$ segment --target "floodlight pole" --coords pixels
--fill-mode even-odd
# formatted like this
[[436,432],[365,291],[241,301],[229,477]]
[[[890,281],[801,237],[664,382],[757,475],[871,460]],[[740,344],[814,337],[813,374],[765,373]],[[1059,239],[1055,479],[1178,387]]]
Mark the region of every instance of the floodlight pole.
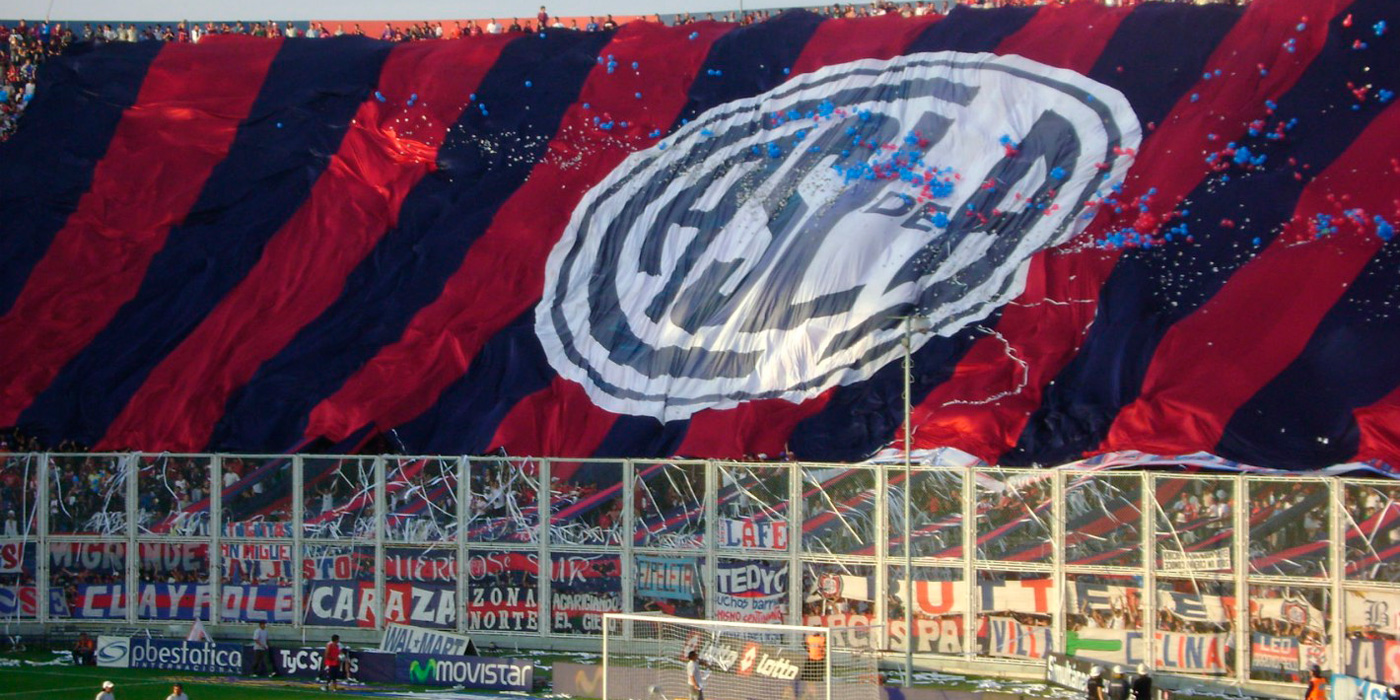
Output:
[[911,426],[912,408],[911,399],[912,351],[911,341],[912,337],[913,315],[905,317],[903,340],[903,440],[904,477],[903,522],[904,535],[903,539],[905,559],[904,568],[905,595],[903,609],[905,621],[905,669],[903,687],[912,687],[913,653],[914,645],[913,606],[915,598],[913,588],[912,565],[912,528],[911,524],[913,491],[911,449],[912,445]]

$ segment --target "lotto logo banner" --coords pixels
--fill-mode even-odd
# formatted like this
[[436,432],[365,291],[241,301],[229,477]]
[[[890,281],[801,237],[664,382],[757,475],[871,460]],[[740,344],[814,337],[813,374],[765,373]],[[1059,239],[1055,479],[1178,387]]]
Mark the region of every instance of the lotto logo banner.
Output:
[[397,681],[414,685],[447,686],[461,686],[473,689],[480,689],[531,692],[533,684],[533,663],[529,661],[506,659],[437,655],[398,654],[395,661]]
[[242,645],[227,643],[197,642],[162,640],[134,637],[129,641],[129,667],[220,674],[240,674],[244,672],[244,654]]

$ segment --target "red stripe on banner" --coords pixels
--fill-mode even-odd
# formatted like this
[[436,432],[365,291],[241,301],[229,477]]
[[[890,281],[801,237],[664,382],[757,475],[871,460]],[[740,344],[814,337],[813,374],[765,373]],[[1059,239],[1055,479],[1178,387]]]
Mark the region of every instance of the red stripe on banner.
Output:
[[[468,103],[463,97],[473,91],[510,39],[492,36],[486,40],[403,44],[393,49],[380,72],[379,89],[387,100],[367,99],[361,106],[334,157],[298,211],[268,243],[259,262],[182,343],[155,368],[99,442],[105,448],[192,450],[205,446],[230,394],[338,297],[349,274],[395,224],[402,201],[422,178],[434,170],[439,146]],[[421,97],[414,105],[407,105],[412,92]],[[412,128],[398,131],[411,118]]]
[[[634,22],[620,29],[602,53],[616,55],[620,64],[667,65],[660,73],[609,75],[604,64],[595,65],[576,102],[565,115],[547,157],[534,167],[525,183],[497,213],[488,230],[474,244],[437,299],[416,314],[398,341],[384,348],[337,391],[312,410],[305,434],[338,440],[365,425],[398,426],[433,406],[444,389],[462,376],[486,341],[538,302],[543,292],[545,260],[582,196],[634,150],[652,145],[651,130],[672,125],[688,100],[688,88],[704,62],[712,43],[732,28],[728,25],[705,23],[676,27]],[[577,136],[594,130],[592,116],[605,111],[614,122],[628,121],[631,128],[610,131],[619,144],[618,148],[582,154],[586,142]],[[591,422],[603,418],[575,416],[573,420]],[[634,98],[637,91],[645,91],[646,101]]]
[[791,74],[807,73],[828,65],[835,65],[861,59],[888,59],[900,54],[932,25],[941,20],[943,16],[933,15],[911,19],[903,18],[898,15],[884,15],[876,17],[829,20],[818,25],[791,69]]
[[797,405],[782,399],[770,399],[747,402],[733,409],[721,410],[705,410],[695,413],[690,420],[685,438],[676,453],[683,456],[701,456],[718,459],[744,459],[762,454],[769,458],[776,458],[787,451],[787,440],[800,421],[823,411],[832,395],[833,389]]
[[1386,461],[1396,454],[1400,454],[1400,389],[1397,389],[1375,404],[1357,409],[1353,412],[1360,434],[1358,449],[1355,460],[1360,461],[1375,460]]
[[1128,448],[1160,454],[1185,454],[1219,442],[1229,419],[1239,408],[1298,357],[1319,323],[1384,243],[1373,231],[1348,231],[1315,241],[1308,227],[1311,215],[1318,212],[1339,212],[1334,193],[1348,192],[1346,207],[1388,213],[1400,188],[1400,176],[1391,163],[1400,149],[1400,107],[1386,109],[1336,161],[1306,187],[1298,201],[1293,218],[1270,246],[1241,268],[1211,301],[1167,331],[1150,365],[1139,397],[1119,413],[1101,449],[1110,451]]
[[[1073,359],[1096,315],[1099,291],[1118,260],[1119,253],[1090,249],[1047,252],[1034,257],[1026,290],[1005,308],[994,333],[978,341],[956,369],[952,379],[935,389],[914,411],[914,443],[921,448],[952,445],[994,464],[1015,445],[1029,418],[1039,406],[1046,386]],[[1265,100],[1277,100],[1291,88],[1317,56],[1327,38],[1328,21],[1346,4],[1345,0],[1281,0],[1275,3],[1252,4],[1211,56],[1206,65],[1242,67],[1201,83],[1183,96],[1160,126],[1144,125],[1145,135],[1137,160],[1124,183],[1121,201],[1132,201],[1154,187],[1158,191],[1148,204],[1149,212],[1159,218],[1168,213],[1210,173],[1203,154],[1218,149],[1206,136],[1213,132],[1222,143],[1243,136],[1251,119],[1260,116]],[[1121,216],[1104,207],[1082,238],[1087,239],[1113,229],[1129,226],[1139,213],[1130,206]],[[1295,14],[1316,17],[1300,33],[1294,23],[1280,20]],[[1267,77],[1252,68],[1259,63],[1271,66]],[[1282,44],[1292,38],[1295,53],[1287,53]]]
[[23,410],[47,387],[64,365],[97,336],[122,306],[136,295],[151,259],[165,244],[169,231],[186,217],[215,166],[225,158],[241,122],[251,110],[281,41],[234,40],[206,46],[173,43],[162,48],[148,70],[135,103],[124,112],[103,159],[96,166],[91,186],[32,273],[9,313],[0,319],[0,367],[7,368],[0,382],[0,425],[13,425]]
[[548,387],[526,397],[513,406],[501,422],[490,443],[493,448],[500,447],[511,455],[551,455],[563,457],[586,457],[591,455],[605,438],[616,420],[616,415],[595,407],[580,384],[556,376]]
[[1003,40],[995,52],[1001,55],[1018,55],[1044,64],[1067,69],[1083,74],[1089,73],[1120,24],[1132,11],[1130,7],[1106,8],[1095,3],[1082,2],[1069,5],[1046,5],[1019,31]]

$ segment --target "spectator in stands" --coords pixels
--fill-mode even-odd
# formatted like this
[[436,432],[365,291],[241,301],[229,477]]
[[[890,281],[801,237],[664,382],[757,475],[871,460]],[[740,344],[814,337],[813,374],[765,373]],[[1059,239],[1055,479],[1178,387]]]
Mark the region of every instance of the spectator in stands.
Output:
[[95,658],[96,644],[95,640],[87,633],[83,631],[75,643],[73,651],[73,656],[75,664],[81,666],[96,666]]

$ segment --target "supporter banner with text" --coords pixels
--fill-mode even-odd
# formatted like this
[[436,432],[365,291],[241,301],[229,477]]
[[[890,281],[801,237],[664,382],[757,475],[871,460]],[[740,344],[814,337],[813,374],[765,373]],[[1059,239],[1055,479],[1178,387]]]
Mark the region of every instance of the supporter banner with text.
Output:
[[784,623],[787,611],[789,571],[787,562],[720,560],[717,566],[717,576],[715,597],[715,616],[717,620],[757,623]]
[[[375,627],[377,605],[373,582],[313,582],[307,586],[304,624],[317,625]],[[386,585],[384,615],[386,622],[399,622],[423,627],[456,628],[456,585],[392,583]]]

